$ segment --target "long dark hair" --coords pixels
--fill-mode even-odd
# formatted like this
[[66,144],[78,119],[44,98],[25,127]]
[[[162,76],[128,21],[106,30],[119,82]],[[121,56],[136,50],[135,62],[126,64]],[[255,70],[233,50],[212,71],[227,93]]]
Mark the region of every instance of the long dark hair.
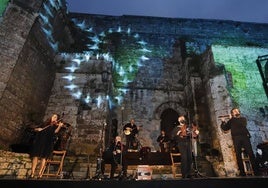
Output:
[[51,124],[52,122],[51,121],[53,116],[56,115],[57,117],[57,121],[60,119],[60,115],[56,113],[53,113],[50,117],[46,119],[47,120],[43,123],[43,127]]

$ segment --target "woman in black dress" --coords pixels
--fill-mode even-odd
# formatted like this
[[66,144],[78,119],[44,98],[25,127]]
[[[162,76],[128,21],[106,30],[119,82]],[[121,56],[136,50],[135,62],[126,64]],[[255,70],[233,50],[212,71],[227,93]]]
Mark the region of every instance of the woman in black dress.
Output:
[[41,127],[36,128],[35,127],[36,135],[32,148],[30,155],[32,159],[32,163],[31,176],[29,177],[33,178],[35,174],[35,172],[38,162],[39,158],[40,159],[41,166],[40,164],[40,170],[38,174],[38,178],[41,178],[43,167],[44,169],[45,163],[47,158],[50,157],[53,151],[55,134],[59,131],[63,124],[64,123],[59,120],[59,115],[57,114],[53,114]]

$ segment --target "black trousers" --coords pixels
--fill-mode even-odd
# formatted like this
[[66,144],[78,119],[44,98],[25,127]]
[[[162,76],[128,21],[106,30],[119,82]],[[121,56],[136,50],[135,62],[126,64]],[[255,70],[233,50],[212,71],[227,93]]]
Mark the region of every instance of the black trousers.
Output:
[[127,166],[124,154],[122,157],[121,154],[118,155],[115,155],[114,158],[115,159],[111,161],[111,165],[110,178],[114,178],[114,175],[117,168],[119,167],[121,168],[120,170],[119,168],[120,172],[119,176],[122,175],[126,177],[127,175]]
[[181,168],[182,178],[186,178],[190,176],[191,175],[192,165],[192,158],[191,143],[190,139],[186,138],[179,141],[178,140],[177,144],[179,151],[181,154]]
[[249,157],[253,170],[256,176],[258,174],[257,165],[256,166],[255,156],[253,152],[251,144],[250,139],[247,135],[240,135],[238,136],[234,136],[232,137],[235,151],[236,153],[237,162],[240,173],[240,175],[244,176],[245,175],[244,164],[243,166],[242,155],[242,148],[244,148],[246,153]]

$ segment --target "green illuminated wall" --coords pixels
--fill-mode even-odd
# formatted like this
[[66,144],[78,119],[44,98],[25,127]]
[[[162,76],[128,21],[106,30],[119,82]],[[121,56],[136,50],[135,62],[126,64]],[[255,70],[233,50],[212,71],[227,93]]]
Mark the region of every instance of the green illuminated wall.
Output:
[[2,16],[2,15],[5,10],[9,0],[0,0],[0,16]]
[[233,103],[244,109],[242,110],[249,112],[256,111],[265,104],[267,103],[267,98],[264,89],[262,85],[262,80],[260,76],[256,62],[256,60],[259,56],[268,54],[268,48],[244,47],[225,46],[213,45],[212,48],[214,56],[215,61],[218,65],[218,63],[224,64],[226,71],[231,73],[232,85],[230,85],[229,90],[232,97]]

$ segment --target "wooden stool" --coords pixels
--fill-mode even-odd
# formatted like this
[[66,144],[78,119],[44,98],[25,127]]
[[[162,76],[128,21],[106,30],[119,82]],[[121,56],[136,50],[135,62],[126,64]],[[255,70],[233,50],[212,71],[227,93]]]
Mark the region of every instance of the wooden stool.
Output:
[[254,173],[251,162],[250,161],[248,154],[246,153],[244,148],[242,148],[242,152],[241,154],[244,167],[245,174],[248,176],[249,175],[254,176]]

